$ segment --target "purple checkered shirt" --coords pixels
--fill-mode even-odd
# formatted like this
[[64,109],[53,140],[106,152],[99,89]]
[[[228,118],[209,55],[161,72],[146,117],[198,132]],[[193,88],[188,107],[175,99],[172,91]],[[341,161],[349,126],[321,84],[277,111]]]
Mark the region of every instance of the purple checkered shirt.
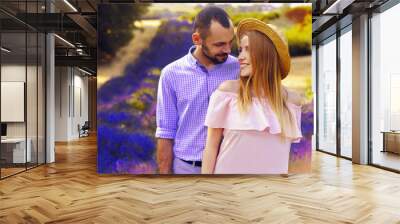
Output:
[[207,128],[204,124],[210,97],[222,82],[226,80],[234,80],[239,78],[239,63],[235,57],[229,56],[225,63],[215,65],[209,70],[199,63],[192,54],[195,47],[194,45],[185,56],[169,64],[162,70],[158,88],[156,119],[157,124],[157,128],[155,136],[159,138],[174,139],[173,151],[175,156],[183,160],[196,161],[201,161],[207,134]]

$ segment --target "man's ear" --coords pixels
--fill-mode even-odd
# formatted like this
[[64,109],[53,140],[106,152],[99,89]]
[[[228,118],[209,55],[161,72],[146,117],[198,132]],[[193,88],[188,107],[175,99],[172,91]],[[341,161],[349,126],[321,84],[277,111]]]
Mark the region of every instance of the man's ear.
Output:
[[192,40],[194,45],[200,45],[202,44],[202,40],[200,36],[200,33],[196,32],[192,34]]

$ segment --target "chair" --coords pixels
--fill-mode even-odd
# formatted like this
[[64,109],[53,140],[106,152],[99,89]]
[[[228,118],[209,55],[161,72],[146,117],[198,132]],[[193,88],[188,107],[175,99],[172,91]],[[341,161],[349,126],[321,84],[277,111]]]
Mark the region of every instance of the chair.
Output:
[[84,125],[82,126],[81,127],[78,123],[78,128],[79,138],[84,137],[85,137],[89,136],[89,132],[90,126],[89,121],[85,121]]

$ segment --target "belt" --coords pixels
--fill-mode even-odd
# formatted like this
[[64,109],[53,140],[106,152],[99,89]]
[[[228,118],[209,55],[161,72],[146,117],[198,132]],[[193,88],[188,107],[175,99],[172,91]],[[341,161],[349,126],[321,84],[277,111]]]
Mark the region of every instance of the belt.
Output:
[[188,161],[181,159],[179,160],[183,160],[182,161],[189,164],[193,166],[201,167],[202,165],[202,161]]

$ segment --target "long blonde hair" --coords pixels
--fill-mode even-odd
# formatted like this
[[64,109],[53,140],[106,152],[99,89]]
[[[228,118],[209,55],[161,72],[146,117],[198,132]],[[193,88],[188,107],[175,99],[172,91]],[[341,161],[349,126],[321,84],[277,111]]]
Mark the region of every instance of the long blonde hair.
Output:
[[287,94],[284,95],[281,80],[281,74],[278,54],[275,47],[269,38],[257,31],[250,31],[243,34],[248,36],[249,40],[249,46],[250,60],[252,67],[252,75],[245,77],[240,77],[240,84],[238,97],[238,104],[240,112],[246,112],[249,106],[252,102],[252,97],[253,95],[262,102],[266,100],[277,117],[281,127],[281,137],[291,137],[295,127],[294,119],[287,106]]

